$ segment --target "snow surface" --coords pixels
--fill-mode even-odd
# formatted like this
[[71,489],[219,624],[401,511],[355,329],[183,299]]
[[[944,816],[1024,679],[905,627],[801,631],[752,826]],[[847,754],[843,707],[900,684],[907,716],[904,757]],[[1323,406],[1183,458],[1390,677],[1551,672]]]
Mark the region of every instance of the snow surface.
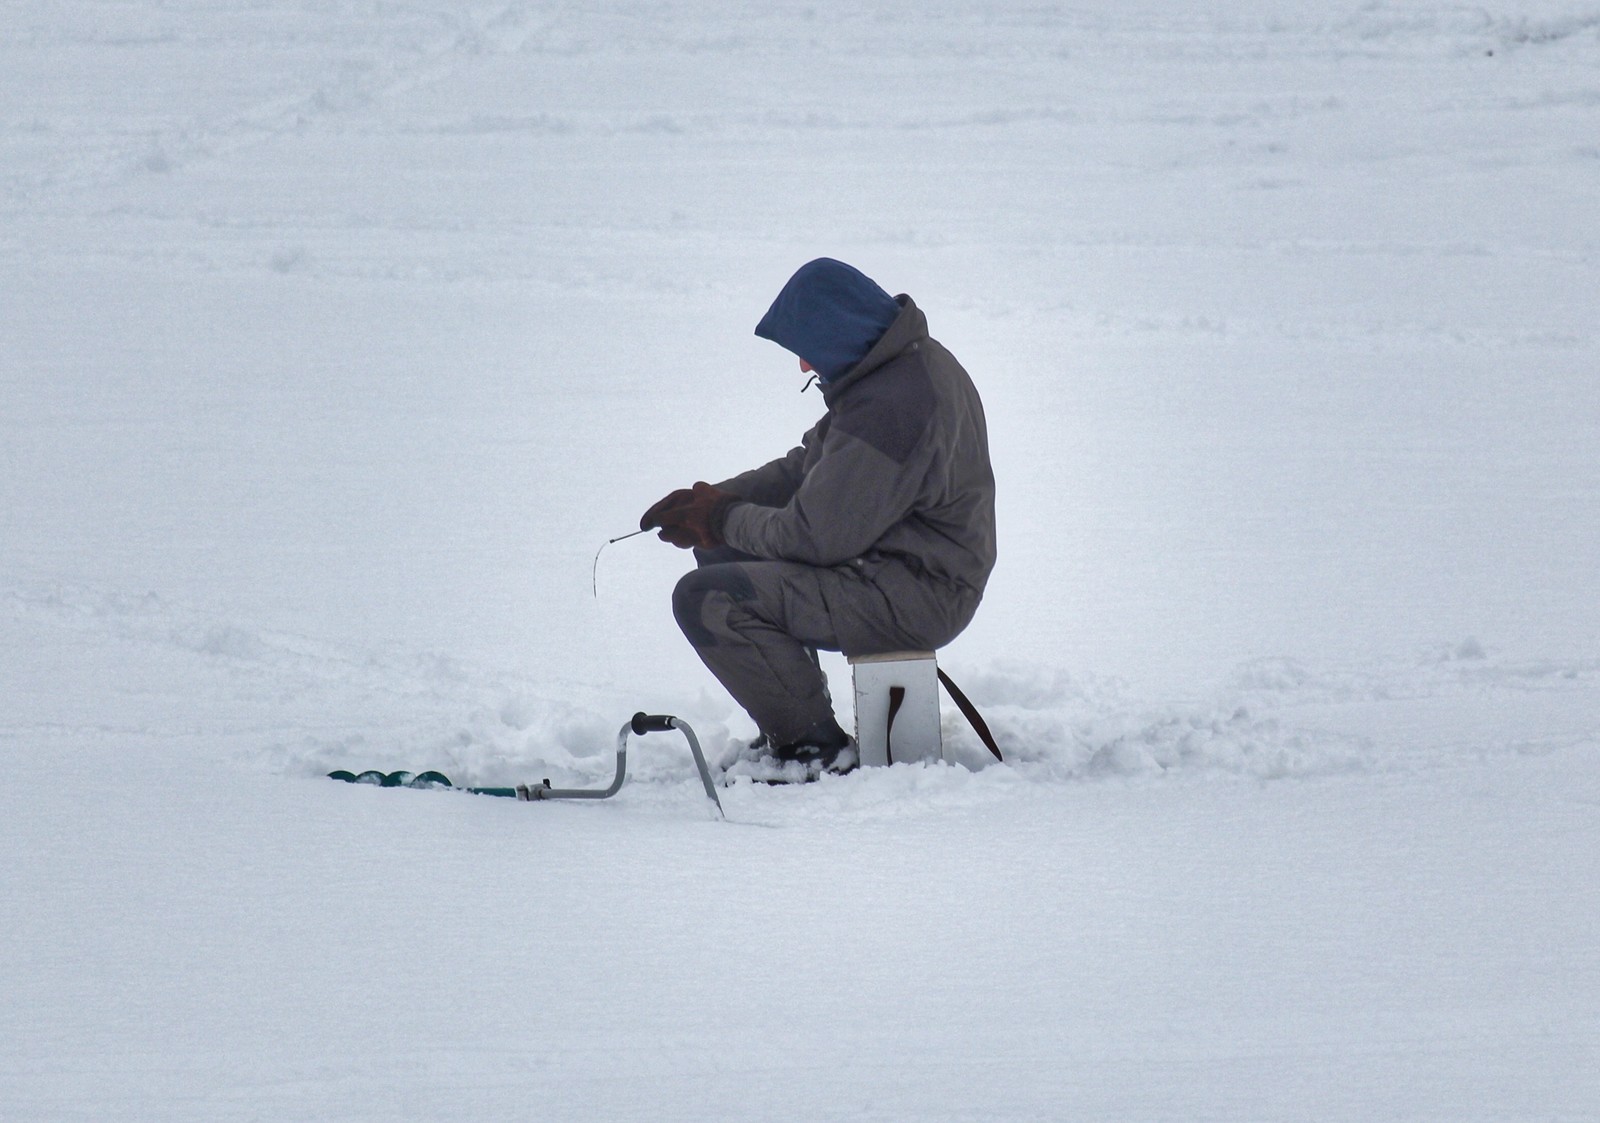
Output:
[[[1595,1120],[1600,1108],[1600,5],[1399,3],[528,3],[7,0],[0,27],[0,1119],[1102,1119]],[[944,724],[966,767],[892,767],[794,789],[730,788],[718,823],[676,735],[635,741],[630,785],[604,804],[547,805],[329,783],[329,768],[440,768],[462,783],[606,782],[618,725],[639,708],[683,715],[716,753],[753,732],[677,635],[667,600],[686,557],[643,536],[594,553],[666,489],[744,469],[785,450],[821,410],[787,357],[750,330],[791,269],[820,253],[844,258],[918,301],[985,393],[1000,489],[1001,560],[976,623],[940,656],[994,726],[1012,762],[994,766],[953,709]]]

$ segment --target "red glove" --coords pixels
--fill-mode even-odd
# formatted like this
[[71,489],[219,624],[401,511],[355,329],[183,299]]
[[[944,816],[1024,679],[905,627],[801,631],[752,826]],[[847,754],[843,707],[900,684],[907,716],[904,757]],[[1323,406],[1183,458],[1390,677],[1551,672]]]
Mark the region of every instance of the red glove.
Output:
[[663,526],[663,513],[668,510],[688,504],[693,497],[692,489],[685,488],[674,491],[648,508],[641,518],[639,524],[640,530],[647,530]]
[[[713,549],[724,545],[723,526],[728,508],[739,501],[738,497],[702,481],[696,482],[688,492],[677,491],[657,505],[664,508],[658,512],[653,508],[655,524],[661,526],[660,539],[680,548]],[[669,503],[686,494],[688,499]]]

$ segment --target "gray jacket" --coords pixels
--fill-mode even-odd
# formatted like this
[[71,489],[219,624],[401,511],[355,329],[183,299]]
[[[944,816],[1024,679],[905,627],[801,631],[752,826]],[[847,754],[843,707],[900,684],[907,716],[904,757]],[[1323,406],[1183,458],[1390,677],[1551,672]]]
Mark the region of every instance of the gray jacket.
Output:
[[722,533],[729,546],[757,557],[825,567],[851,566],[884,595],[906,638],[932,648],[947,642],[970,622],[996,560],[995,490],[982,403],[970,377],[952,355],[928,334],[925,315],[903,294],[899,316],[855,368],[822,387],[827,413],[786,456],[717,485],[745,500],[728,508]]

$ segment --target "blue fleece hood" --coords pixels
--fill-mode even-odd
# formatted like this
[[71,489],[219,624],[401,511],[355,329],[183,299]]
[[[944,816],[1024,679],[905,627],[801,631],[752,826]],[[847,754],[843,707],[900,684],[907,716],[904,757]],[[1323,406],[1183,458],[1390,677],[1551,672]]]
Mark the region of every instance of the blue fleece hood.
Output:
[[757,336],[773,341],[807,362],[825,384],[852,370],[884,334],[902,309],[896,300],[864,274],[848,264],[826,257],[805,264],[790,278],[754,331]]

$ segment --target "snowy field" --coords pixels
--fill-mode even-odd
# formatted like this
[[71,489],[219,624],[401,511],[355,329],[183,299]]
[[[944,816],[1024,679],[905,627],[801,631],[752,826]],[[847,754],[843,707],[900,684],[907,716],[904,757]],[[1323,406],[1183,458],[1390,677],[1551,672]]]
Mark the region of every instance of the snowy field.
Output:
[[[876,3],[446,3],[441,0],[5,0],[0,29],[0,1120],[1600,1120],[1600,5],[1592,2]],[[681,714],[716,753],[754,733],[676,632],[667,599],[687,557],[645,536],[595,552],[670,488],[727,476],[784,452],[822,410],[788,355],[750,332],[793,268],[826,253],[915,298],[985,394],[999,486],[1000,562],[976,622],[940,656],[995,727],[1010,763],[994,766],[952,707],[945,733],[969,767],[893,767],[790,789],[730,787],[716,822],[680,737],[636,740],[629,786],[607,803],[548,805],[330,783],[329,768],[441,768],[460,783],[606,782],[617,727],[637,709]]]

